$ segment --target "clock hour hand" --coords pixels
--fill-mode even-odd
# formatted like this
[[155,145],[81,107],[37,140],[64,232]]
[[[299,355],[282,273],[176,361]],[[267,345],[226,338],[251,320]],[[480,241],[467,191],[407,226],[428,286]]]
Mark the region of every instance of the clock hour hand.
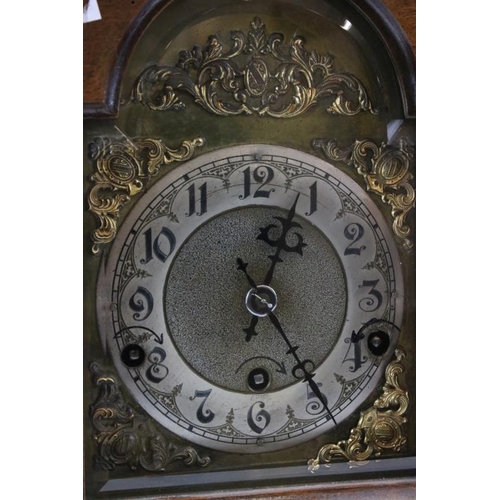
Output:
[[[297,346],[293,346],[283,329],[276,315],[271,311],[269,311],[268,316],[272,323],[281,335],[289,348],[286,354],[292,354],[297,362],[297,364],[292,368],[292,373],[296,379],[303,379],[303,382],[307,382],[315,395],[323,405],[324,408],[327,412],[332,420],[333,422],[334,420],[333,416],[329,410],[327,401],[314,380],[315,373],[311,372],[314,370],[314,363],[310,359],[301,360],[296,353],[299,347]],[[311,371],[308,372],[307,365],[311,365]]]
[[258,240],[264,241],[271,246],[276,248],[274,255],[269,255],[268,257],[271,261],[271,266],[264,280],[264,285],[269,285],[272,280],[275,267],[278,262],[283,262],[280,256],[282,251],[293,252],[302,255],[302,249],[308,244],[304,243],[304,238],[297,232],[294,233],[298,240],[296,245],[292,246],[287,244],[287,233],[293,228],[303,228],[299,223],[293,221],[295,214],[296,207],[300,194],[299,192],[291,208],[288,213],[286,218],[275,216],[274,219],[278,220],[282,226],[282,234],[275,240],[271,239],[269,235],[272,229],[279,227],[275,224],[270,224],[264,228],[260,228],[260,233],[257,237]]
[[237,269],[242,271],[245,275],[247,279],[247,280],[252,288],[257,288],[257,286],[255,282],[251,277],[247,271],[248,263],[244,263],[242,259],[241,258],[237,258],[237,262],[238,266]]
[[[260,318],[256,316],[252,316],[251,322],[248,328],[244,328],[243,331],[246,335],[245,339],[248,343],[254,335],[255,336],[259,333],[255,329],[259,319]],[[248,263],[243,262],[242,258],[237,258],[237,265],[238,263],[237,269],[242,271],[245,275],[249,284],[254,289],[258,288],[255,282],[247,271]]]
[[244,328],[242,332],[246,333],[246,337],[245,338],[246,342],[249,342],[253,336],[255,336],[259,333],[255,331],[255,326],[257,325],[259,318],[256,316],[252,316],[251,322],[248,328]]

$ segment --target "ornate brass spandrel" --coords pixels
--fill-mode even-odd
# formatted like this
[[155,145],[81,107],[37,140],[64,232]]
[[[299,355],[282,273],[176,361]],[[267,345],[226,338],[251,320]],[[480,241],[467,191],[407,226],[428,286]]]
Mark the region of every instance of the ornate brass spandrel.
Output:
[[385,371],[385,383],[382,390],[382,394],[367,411],[362,412],[357,426],[351,430],[349,439],[340,441],[336,444],[329,444],[322,447],[319,451],[316,458],[308,461],[309,471],[314,472],[319,469],[321,464],[330,464],[337,458],[342,457],[350,461],[363,461],[373,457],[379,457],[386,452],[400,452],[408,440],[404,435],[404,425],[407,421],[405,415],[409,402],[409,395],[402,387],[400,379],[404,373],[404,366],[402,362],[406,355],[403,349],[399,348],[396,351],[396,359],[389,363]]
[[334,140],[317,139],[312,142],[315,149],[321,149],[328,159],[338,162],[342,162],[355,169],[365,180],[367,191],[375,193],[381,197],[382,201],[390,206],[393,219],[393,232],[402,242],[403,248],[408,251],[413,248],[413,243],[410,239],[411,229],[406,223],[406,219],[411,210],[415,208],[416,193],[410,182],[413,178],[410,169],[415,159],[415,149],[407,139],[401,139],[398,147],[391,146],[383,142],[379,146],[370,140],[356,140],[353,145],[346,148],[340,148]]
[[212,460],[207,456],[200,456],[196,450],[190,446],[184,447],[179,447],[169,442],[158,432],[150,419],[136,413],[124,400],[121,394],[115,377],[104,373],[97,362],[93,362],[90,368],[94,378],[94,385],[100,390],[94,402],[90,407],[90,416],[94,427],[93,438],[98,448],[97,452],[94,456],[94,468],[104,470],[113,470],[120,465],[126,465],[135,470],[141,467],[149,471],[156,472],[165,471],[168,466],[174,462],[181,460],[187,466],[193,466],[206,467]]
[[255,17],[247,34],[237,30],[230,32],[232,46],[227,50],[215,35],[209,36],[206,46],[197,45],[191,50],[181,51],[176,66],[151,66],[145,69],[137,79],[132,90],[131,102],[144,104],[153,110],[182,110],[186,105],[178,98],[178,91],[187,92],[195,98],[195,102],[211,113],[221,116],[229,116],[242,114],[286,118],[298,116],[318,103],[321,98],[334,98],[326,109],[329,114],[350,116],[366,111],[376,114],[365,87],[358,78],[349,73],[335,72],[332,55],[306,51],[304,37],[294,36],[285,51],[283,45],[285,37],[282,33],[275,32],[267,36],[264,25],[259,18]]
[[161,167],[177,162],[188,160],[193,156],[196,149],[202,147],[205,143],[204,138],[197,138],[193,140],[185,140],[178,149],[172,149],[168,147],[159,139],[146,138],[142,139],[134,139],[112,140],[106,137],[94,139],[88,146],[88,157],[94,164],[94,173],[91,177],[91,181],[95,184],[88,195],[89,211],[95,215],[99,223],[99,227],[91,233],[91,238],[94,243],[92,249],[93,254],[99,253],[101,245],[111,242],[116,235],[120,212],[124,205],[130,201],[131,197],[145,190],[152,178],[158,174]]

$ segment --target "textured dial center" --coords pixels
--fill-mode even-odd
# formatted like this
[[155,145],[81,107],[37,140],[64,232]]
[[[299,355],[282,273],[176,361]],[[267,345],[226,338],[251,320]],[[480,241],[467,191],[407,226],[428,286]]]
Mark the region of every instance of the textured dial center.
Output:
[[[292,373],[294,359],[287,355],[288,348],[265,313],[262,317],[250,311],[264,313],[267,307],[263,300],[271,305],[291,341],[299,347],[298,354],[319,366],[336,344],[344,322],[347,304],[346,280],[336,252],[326,238],[306,220],[296,216],[302,227],[301,234],[307,244],[302,255],[282,252],[279,264],[275,267],[270,288],[275,295],[264,289],[252,294],[247,279],[237,268],[237,258],[248,264],[247,270],[257,284],[262,284],[271,264],[272,248],[265,242],[257,239],[259,228],[275,222],[274,216],[285,216],[287,212],[276,208],[248,207],[227,212],[209,221],[194,232],[179,250],[172,264],[165,288],[165,312],[169,333],[177,349],[194,371],[212,383],[235,391],[250,392],[248,377],[252,370],[263,369],[271,376],[266,390],[276,390],[297,382]],[[250,327],[253,318],[257,321],[255,328],[256,333],[247,343],[244,330]],[[295,238],[292,232],[289,237],[292,246]],[[274,302],[279,296],[279,306]]]

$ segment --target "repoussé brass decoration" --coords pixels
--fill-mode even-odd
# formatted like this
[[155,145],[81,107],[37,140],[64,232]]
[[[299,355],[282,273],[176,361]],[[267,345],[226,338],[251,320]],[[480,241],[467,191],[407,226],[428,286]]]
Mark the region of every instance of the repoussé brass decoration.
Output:
[[185,140],[178,149],[171,149],[164,145],[161,140],[148,138],[131,140],[127,138],[119,141],[104,137],[95,139],[89,143],[88,152],[89,159],[95,163],[95,172],[90,179],[95,183],[88,196],[89,211],[95,215],[99,222],[99,227],[91,233],[91,238],[94,243],[91,251],[95,254],[99,253],[100,245],[111,242],[115,237],[117,229],[117,221],[122,207],[130,201],[130,197],[144,190],[148,185],[152,178],[158,174],[160,168],[176,161],[184,161],[189,159],[193,156],[195,149],[203,146],[206,141],[202,138],[197,138],[193,140]]
[[339,148],[334,140],[317,139],[313,141],[313,148],[322,150],[326,157],[334,161],[341,161],[354,168],[365,179],[367,190],[376,193],[381,197],[382,201],[390,206],[393,219],[393,232],[403,243],[403,248],[408,251],[413,247],[413,243],[409,238],[411,231],[410,227],[406,224],[406,218],[411,209],[415,208],[415,191],[410,182],[413,178],[410,172],[410,167],[415,158],[415,152],[413,147],[406,138],[401,140],[398,148],[382,142],[380,146],[368,140],[356,140],[354,144],[346,148]]
[[282,51],[284,35],[276,32],[266,36],[265,25],[255,16],[247,35],[237,29],[231,32],[232,45],[227,51],[216,35],[211,35],[205,48],[197,44],[191,51],[181,51],[176,66],[151,66],[144,70],[135,82],[131,98],[132,102],[146,105],[153,110],[180,110],[186,106],[178,97],[178,91],[187,92],[195,98],[195,102],[211,113],[222,116],[227,116],[243,114],[284,118],[290,118],[301,114],[324,97],[334,97],[326,111],[331,114],[352,116],[362,111],[376,112],[362,83],[352,73],[335,73],[332,56],[305,50],[305,39],[296,35],[290,42],[288,51]]
[[155,428],[150,419],[137,414],[126,404],[121,395],[115,378],[103,373],[98,363],[94,362],[90,368],[94,376],[94,382],[100,391],[96,399],[90,408],[91,417],[95,431],[93,435],[94,440],[98,446],[98,452],[94,457],[94,468],[104,470],[113,470],[119,465],[127,465],[134,470],[140,466],[149,471],[157,472],[165,470],[168,465],[175,461],[182,460],[186,466],[196,465],[205,468],[211,461],[208,456],[201,457],[193,447],[178,447],[166,440]]
[[383,453],[388,451],[399,452],[405,444],[407,440],[403,433],[403,425],[408,421],[404,415],[409,405],[409,395],[401,386],[400,375],[404,373],[403,359],[406,355],[403,349],[399,348],[396,351],[396,360],[392,361],[386,368],[385,373],[386,380],[383,389],[383,393],[367,411],[362,412],[357,426],[351,430],[349,438],[334,444],[325,445],[319,451],[316,458],[308,461],[309,470],[313,472],[319,469],[320,464],[328,464],[333,462],[336,457],[343,457],[351,461],[361,461],[366,460],[373,455],[378,458]]

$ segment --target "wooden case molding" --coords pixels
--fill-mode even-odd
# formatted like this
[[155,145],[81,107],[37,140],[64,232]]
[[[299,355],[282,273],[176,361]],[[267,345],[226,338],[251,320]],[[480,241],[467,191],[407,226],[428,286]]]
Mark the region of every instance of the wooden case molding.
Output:
[[[411,479],[396,479],[366,480],[360,481],[348,481],[336,484],[334,490],[332,484],[314,484],[290,487],[272,488],[267,488],[257,491],[252,489],[218,492],[208,492],[201,494],[177,495],[169,496],[167,500],[414,500],[416,492],[415,481]],[[157,500],[148,496],[140,500]]]

